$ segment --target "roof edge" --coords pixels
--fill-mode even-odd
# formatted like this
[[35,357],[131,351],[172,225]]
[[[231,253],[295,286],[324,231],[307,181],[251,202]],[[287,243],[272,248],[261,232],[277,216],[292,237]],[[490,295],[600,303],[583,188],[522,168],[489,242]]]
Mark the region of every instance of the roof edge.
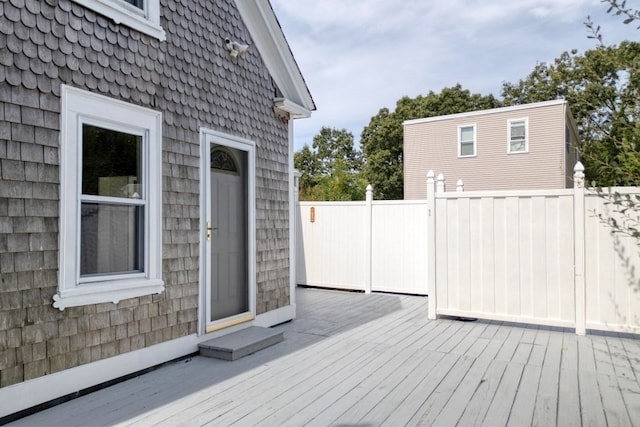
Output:
[[434,122],[438,121],[456,119],[466,117],[472,117],[490,114],[523,110],[526,109],[538,108],[556,105],[568,104],[566,100],[562,99],[555,100],[516,105],[505,107],[501,107],[490,109],[472,111],[468,112],[423,118],[408,120],[403,122],[403,126],[406,125]]
[[284,98],[296,104],[309,111],[317,110],[308,87],[297,64],[275,14],[268,0],[235,0],[236,6],[269,72],[274,81]]
[[311,116],[311,111],[306,108],[295,103],[287,99],[283,98],[275,98],[275,107],[279,110],[290,114],[293,119],[302,118],[307,118]]

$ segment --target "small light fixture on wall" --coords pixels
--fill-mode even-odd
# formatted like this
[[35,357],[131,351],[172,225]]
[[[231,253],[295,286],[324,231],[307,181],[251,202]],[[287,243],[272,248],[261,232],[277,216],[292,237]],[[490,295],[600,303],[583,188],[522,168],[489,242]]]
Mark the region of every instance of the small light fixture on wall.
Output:
[[248,52],[249,46],[248,44],[243,44],[239,42],[230,40],[229,38],[225,39],[226,47],[231,57],[235,58],[240,55],[242,55]]

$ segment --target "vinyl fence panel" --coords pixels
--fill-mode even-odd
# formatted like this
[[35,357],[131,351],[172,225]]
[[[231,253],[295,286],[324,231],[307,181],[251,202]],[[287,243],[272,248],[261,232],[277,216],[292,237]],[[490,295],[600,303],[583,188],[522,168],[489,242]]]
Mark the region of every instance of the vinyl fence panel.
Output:
[[[613,229],[600,219],[599,214],[605,218],[614,217],[621,223],[624,219],[606,199],[596,194],[586,194],[585,201],[586,216],[585,220],[586,248],[586,317],[587,328],[640,333],[640,263],[638,239],[622,233],[612,233]],[[616,188],[611,190],[623,194],[638,194],[636,189]],[[630,213],[637,218],[637,213]]]
[[[364,220],[367,207],[366,202],[299,202],[299,209],[297,235],[296,278],[298,284],[343,289],[365,290],[367,285],[367,271],[369,260],[365,249],[367,236]],[[310,217],[314,211],[314,218]]]
[[573,208],[571,191],[555,191],[549,194],[534,192],[514,194],[496,192],[492,193],[441,193],[436,195],[436,282],[438,314],[485,318],[563,326],[572,326],[574,321],[573,262]]
[[[371,291],[380,291],[427,295],[426,264],[426,201],[364,202],[300,202],[297,229],[296,279],[298,284],[332,288]],[[311,209],[316,217],[311,220]]]
[[372,276],[372,290],[413,294],[427,295],[426,226],[427,205],[425,200],[414,200],[412,201],[379,201],[373,202],[372,211]]

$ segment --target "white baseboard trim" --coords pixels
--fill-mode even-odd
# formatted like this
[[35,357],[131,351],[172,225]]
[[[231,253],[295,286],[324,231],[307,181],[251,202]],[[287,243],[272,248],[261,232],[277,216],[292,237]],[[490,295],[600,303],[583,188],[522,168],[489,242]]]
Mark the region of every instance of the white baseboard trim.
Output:
[[149,347],[69,369],[6,387],[0,388],[0,418],[72,393],[127,375],[152,367],[197,351],[201,338],[194,334]]
[[292,320],[296,317],[296,306],[293,304],[287,306],[264,313],[256,316],[254,323],[255,326],[269,327]]

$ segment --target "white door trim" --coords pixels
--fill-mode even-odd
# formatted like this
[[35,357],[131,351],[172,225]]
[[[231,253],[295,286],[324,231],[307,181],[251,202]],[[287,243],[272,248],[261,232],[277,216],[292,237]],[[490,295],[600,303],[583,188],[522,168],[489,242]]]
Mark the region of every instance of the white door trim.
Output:
[[[198,331],[200,335],[206,334],[207,323],[207,304],[208,268],[207,241],[206,237],[208,217],[208,210],[210,191],[210,144],[216,144],[247,152],[247,166],[248,192],[247,209],[248,213],[247,246],[248,279],[249,283],[248,297],[249,301],[249,312],[254,318],[256,311],[256,226],[255,203],[255,153],[256,149],[255,142],[250,140],[205,128],[200,128],[200,224],[199,295],[199,322]],[[230,319],[222,319],[222,323]]]

